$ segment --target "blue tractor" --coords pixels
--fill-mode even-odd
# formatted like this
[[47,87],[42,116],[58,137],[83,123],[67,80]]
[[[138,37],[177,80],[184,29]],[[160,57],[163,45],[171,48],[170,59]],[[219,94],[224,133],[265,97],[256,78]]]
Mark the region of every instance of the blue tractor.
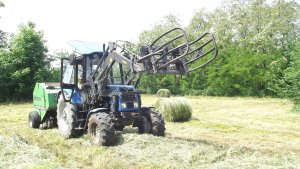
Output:
[[126,47],[127,43],[113,42],[109,42],[108,46],[78,41],[71,41],[70,44],[77,50],[74,54],[68,58],[61,59],[61,71],[60,92],[58,93],[57,110],[57,123],[60,134],[65,138],[78,137],[86,131],[90,134],[91,144],[109,146],[116,142],[116,130],[122,130],[126,126],[131,125],[138,128],[138,133],[148,133],[157,136],[165,136],[165,124],[161,112],[152,107],[146,107],[141,105],[141,91],[137,89],[142,73],[153,74],[177,74],[181,75],[198,69],[208,64],[216,58],[217,54],[217,47],[212,33],[206,33],[189,43],[183,29],[179,28],[174,28],[163,34],[150,44],[144,44],[140,46],[140,51],[138,54],[130,52]]

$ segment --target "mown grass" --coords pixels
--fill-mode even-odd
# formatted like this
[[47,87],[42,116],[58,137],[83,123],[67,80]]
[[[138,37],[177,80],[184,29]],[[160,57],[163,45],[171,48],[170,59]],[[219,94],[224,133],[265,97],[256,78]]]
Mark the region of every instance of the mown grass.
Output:
[[[32,108],[32,103],[6,104],[0,106],[0,168],[126,168],[300,168],[300,114],[290,112],[293,104],[287,100],[267,98],[260,99],[254,98],[199,97],[186,97],[192,105],[193,115],[191,121],[178,123],[166,122],[166,137],[155,137],[151,135],[137,135],[137,130],[127,126],[119,137],[119,141],[117,145],[110,147],[99,147],[90,145],[87,134],[75,139],[64,140],[59,134],[57,129],[43,130],[36,130],[27,127],[27,117]],[[143,96],[143,105],[153,105],[159,98],[155,96]]]

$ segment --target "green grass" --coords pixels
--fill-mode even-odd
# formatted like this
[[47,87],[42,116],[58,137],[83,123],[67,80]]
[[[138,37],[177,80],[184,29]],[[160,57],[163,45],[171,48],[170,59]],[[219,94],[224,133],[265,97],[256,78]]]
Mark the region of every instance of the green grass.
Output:
[[[127,126],[119,137],[119,141],[117,145],[110,147],[99,147],[90,145],[88,136],[84,134],[81,138],[65,140],[59,134],[57,129],[43,130],[37,130],[26,127],[28,114],[32,109],[32,103],[0,104],[0,168],[300,168],[300,114],[289,112],[293,106],[288,100],[265,98],[238,98],[216,97],[186,97],[192,106],[193,115],[190,121],[177,123],[166,122],[166,137],[157,137],[150,135],[137,135],[137,130]],[[153,105],[159,98],[155,96],[142,96],[143,105]]]

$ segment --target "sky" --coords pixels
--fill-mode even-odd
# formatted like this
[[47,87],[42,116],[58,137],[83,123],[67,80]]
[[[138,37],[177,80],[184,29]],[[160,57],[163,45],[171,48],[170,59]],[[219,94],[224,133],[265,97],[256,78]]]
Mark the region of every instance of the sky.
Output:
[[203,8],[210,11],[221,5],[221,0],[133,0],[56,0],[2,0],[6,7],[0,9],[0,30],[12,33],[17,33],[18,29],[18,25],[31,21],[35,23],[38,30],[44,31],[44,38],[47,42],[47,45],[51,52],[62,49],[70,50],[66,42],[70,40],[77,40],[104,43],[117,40],[126,40],[136,42],[140,33],[144,30],[152,28],[151,26],[160,21],[165,16],[169,14],[176,14],[180,19],[183,27],[188,24],[195,11]]

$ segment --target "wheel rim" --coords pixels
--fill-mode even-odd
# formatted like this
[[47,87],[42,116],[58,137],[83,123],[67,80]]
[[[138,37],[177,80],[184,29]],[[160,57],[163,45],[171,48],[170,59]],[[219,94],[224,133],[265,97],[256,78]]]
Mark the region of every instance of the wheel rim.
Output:
[[60,128],[63,132],[68,130],[68,126],[67,113],[68,109],[67,111],[67,107],[65,107],[61,116],[60,121],[60,125],[59,126]]
[[90,130],[91,130],[91,137],[92,143],[97,144],[99,144],[100,140],[100,132],[101,134],[99,127],[98,129],[98,125],[95,123],[93,123]]

